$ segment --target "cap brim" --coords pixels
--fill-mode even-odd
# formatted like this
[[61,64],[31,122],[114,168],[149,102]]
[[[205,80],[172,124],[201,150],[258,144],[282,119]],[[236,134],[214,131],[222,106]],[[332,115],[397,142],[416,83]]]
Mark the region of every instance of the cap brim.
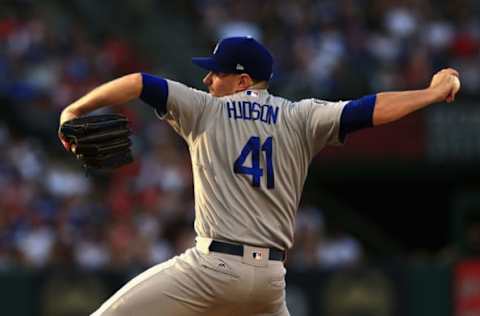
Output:
[[223,68],[211,57],[193,57],[192,59],[192,63],[204,69],[209,71],[220,72],[225,72],[225,69],[221,69]]

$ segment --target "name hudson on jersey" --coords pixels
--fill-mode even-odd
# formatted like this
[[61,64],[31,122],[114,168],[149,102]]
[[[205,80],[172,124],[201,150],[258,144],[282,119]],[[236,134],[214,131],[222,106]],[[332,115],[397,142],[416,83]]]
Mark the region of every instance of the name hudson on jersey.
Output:
[[242,101],[232,101],[225,104],[227,111],[229,119],[258,120],[268,124],[276,124],[279,110],[278,106],[273,106],[265,104],[261,106],[258,102]]

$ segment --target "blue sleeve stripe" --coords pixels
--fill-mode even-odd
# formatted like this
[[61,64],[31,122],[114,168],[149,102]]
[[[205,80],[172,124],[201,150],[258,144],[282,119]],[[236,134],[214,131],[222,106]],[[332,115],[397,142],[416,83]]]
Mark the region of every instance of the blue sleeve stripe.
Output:
[[143,84],[142,91],[140,95],[140,99],[146,103],[154,108],[157,112],[161,116],[165,114],[167,109],[166,110],[168,95],[168,85],[166,80],[160,77],[157,77],[146,73],[142,73],[142,80]]
[[365,96],[359,99],[351,101],[347,104],[345,106],[342,112],[340,120],[340,140],[343,142],[346,136],[350,133],[363,128],[372,127],[373,125],[373,113],[376,101],[376,94],[372,95]]

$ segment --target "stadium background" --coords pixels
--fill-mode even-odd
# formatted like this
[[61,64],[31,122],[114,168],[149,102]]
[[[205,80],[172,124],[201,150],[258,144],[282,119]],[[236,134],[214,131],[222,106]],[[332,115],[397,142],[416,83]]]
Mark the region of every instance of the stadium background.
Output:
[[383,90],[416,89],[426,87],[433,72],[449,65],[461,71],[463,89],[454,105],[437,105],[390,125],[359,132],[348,139],[347,146],[325,150],[313,163],[297,220],[296,243],[288,258],[287,299],[292,315],[358,316],[440,315],[480,315],[480,228],[479,135],[480,112],[478,105],[480,74],[480,2],[473,0],[441,1],[390,0],[292,1],[159,1],[149,0],[105,1],[77,0],[65,1],[0,1],[0,295],[3,315],[87,315],[124,282],[147,267],[164,260],[192,245],[193,196],[189,157],[183,142],[166,125],[156,121],[149,108],[138,102],[120,109],[133,120],[136,163],[109,176],[86,178],[74,158],[64,152],[56,136],[59,112],[70,102],[101,83],[131,72],[146,71],[202,88],[203,72],[190,64],[190,57],[206,55],[221,36],[250,34],[270,47],[277,61],[271,87],[272,93],[295,99],[315,97],[331,100],[348,99]]

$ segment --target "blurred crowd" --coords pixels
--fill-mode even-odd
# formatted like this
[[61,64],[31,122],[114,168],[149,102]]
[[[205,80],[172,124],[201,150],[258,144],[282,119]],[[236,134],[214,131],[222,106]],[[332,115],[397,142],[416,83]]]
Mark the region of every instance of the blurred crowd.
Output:
[[192,184],[188,156],[180,140],[164,125],[155,120],[141,120],[141,111],[126,109],[122,112],[130,118],[136,135],[135,146],[137,162],[111,175],[98,175],[87,178],[77,163],[68,154],[59,151],[56,135],[59,114],[62,108],[100,83],[121,75],[146,68],[142,58],[136,55],[129,41],[110,36],[97,41],[82,28],[80,22],[68,18],[52,9],[42,11],[31,2],[23,1],[9,7],[0,16],[0,97],[2,101],[2,121],[0,127],[0,147],[3,154],[0,158],[0,267],[14,267],[18,265],[39,268],[55,265],[77,265],[86,269],[144,267],[163,261],[192,244],[193,202]]
[[274,78],[274,86],[279,93],[293,97],[299,97],[311,94],[321,97],[334,98],[354,98],[373,91],[412,89],[426,87],[433,72],[448,66],[458,69],[462,75],[463,95],[478,95],[480,80],[480,60],[479,55],[480,33],[480,4],[473,0],[448,1],[418,0],[332,0],[314,1],[310,0],[290,1],[204,1],[197,1],[197,9],[204,25],[216,39],[235,34],[251,35],[264,41],[274,52],[277,62]]
[[[155,148],[137,157],[138,161],[111,175],[91,175],[87,177],[80,167],[72,160],[72,165],[52,158],[46,149],[33,139],[16,137],[3,125],[0,129],[0,148],[3,153],[0,159],[0,267],[7,268],[22,265],[39,268],[51,265],[77,265],[86,269],[145,267],[160,262],[185,249],[193,243],[193,205],[188,157],[171,135],[165,135],[167,141],[155,144]],[[151,126],[157,136],[162,136],[163,123]]]
[[[140,56],[135,40],[107,33],[94,37],[82,27],[81,18],[62,13],[60,5],[42,11],[31,1],[20,1],[14,6],[5,6],[0,15],[0,152],[0,269],[18,266],[41,268],[53,265],[76,265],[85,269],[145,267],[160,262],[193,245],[193,191],[189,157],[185,145],[166,124],[160,122],[143,106],[119,109],[132,120],[135,133],[134,163],[110,175],[86,176],[71,156],[60,150],[56,135],[59,114],[62,108],[100,83],[130,72],[162,68],[163,61]],[[210,41],[199,51],[210,51],[218,38],[231,35],[251,35],[263,41],[274,53],[277,60],[271,90],[288,97],[320,96],[342,98],[355,97],[374,91],[413,88],[426,86],[433,71],[448,65],[461,70],[465,95],[477,95],[480,75],[478,5],[473,1],[351,1],[220,1],[192,0],[189,15]],[[313,267],[332,268],[359,263],[365,254],[362,244],[339,227],[328,227],[321,210],[314,207],[303,207],[298,214],[295,246],[289,258],[289,265],[307,269]],[[143,1],[143,6],[151,5],[155,1]]]

